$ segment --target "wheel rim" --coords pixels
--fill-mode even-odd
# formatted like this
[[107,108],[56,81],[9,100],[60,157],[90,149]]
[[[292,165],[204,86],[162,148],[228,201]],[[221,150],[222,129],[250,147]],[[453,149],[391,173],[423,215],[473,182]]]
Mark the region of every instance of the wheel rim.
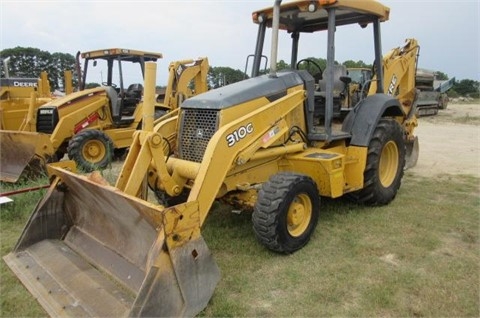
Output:
[[393,182],[396,176],[398,167],[399,153],[396,143],[393,141],[389,141],[383,148],[381,155],[379,166],[379,176],[381,184],[385,187],[389,187]]
[[287,229],[290,235],[294,237],[298,237],[304,233],[308,227],[309,224],[312,217],[312,202],[307,194],[298,194],[294,199],[290,205],[289,209],[287,213]]
[[105,156],[106,154],[106,150],[105,146],[101,141],[95,140],[91,140],[87,142],[86,142],[83,148],[82,149],[82,154],[85,159],[86,160],[92,163],[97,163],[101,161]]

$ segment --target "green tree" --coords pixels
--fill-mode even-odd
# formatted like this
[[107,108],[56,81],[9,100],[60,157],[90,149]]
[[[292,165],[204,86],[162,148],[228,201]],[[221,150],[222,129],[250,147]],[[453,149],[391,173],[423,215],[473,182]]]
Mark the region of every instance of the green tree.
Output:
[[435,79],[438,80],[448,80],[449,78],[447,74],[440,71],[436,71],[435,74]]
[[207,77],[207,81],[210,88],[216,88],[237,82],[242,80],[246,78],[244,72],[228,67],[210,67]]
[[480,88],[480,82],[468,79],[464,79],[459,81],[455,81],[455,83],[452,88],[455,92],[462,96],[466,96],[468,95],[472,97],[478,97]]
[[277,62],[277,69],[278,71],[288,69],[290,69],[290,64],[285,62],[284,60],[281,60]]
[[87,83],[85,86],[86,89],[94,88],[102,86],[98,83]]
[[372,68],[372,66],[371,64],[367,64],[361,60],[357,61],[349,60],[345,61],[342,64],[348,68]]
[[[52,61],[52,66],[49,71],[49,79],[52,84],[52,81],[55,88],[65,87],[64,78],[64,71],[67,70],[75,71],[75,65],[76,61],[73,55],[66,53],[62,53],[56,52],[51,55]],[[73,83],[74,87],[76,86],[76,83]]]

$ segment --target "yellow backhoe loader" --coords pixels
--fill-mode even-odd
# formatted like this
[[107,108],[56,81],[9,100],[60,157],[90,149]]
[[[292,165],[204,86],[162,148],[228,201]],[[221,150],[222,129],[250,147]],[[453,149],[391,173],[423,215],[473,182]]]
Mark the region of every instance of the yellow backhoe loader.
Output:
[[[5,77],[0,78],[0,130],[35,131],[35,127],[34,118],[36,109],[40,106],[52,100],[53,99],[46,71],[41,72],[40,78],[10,77],[8,64],[9,58],[1,59],[1,63],[3,64]],[[72,93],[72,72],[68,70],[65,73],[65,94]]]
[[[144,120],[145,129],[137,131],[115,186],[108,185],[97,172],[85,177],[57,168],[51,187],[34,211],[13,251],[3,259],[51,316],[194,316],[206,307],[220,278],[219,270],[201,234],[201,229],[215,200],[220,199],[252,211],[253,229],[260,243],[278,253],[292,253],[306,245],[315,229],[320,211],[320,196],[338,198],[344,196],[369,205],[386,205],[396,197],[404,171],[406,147],[411,142],[406,136],[405,124],[410,110],[396,98],[385,93],[381,84],[377,87],[376,94],[366,97],[351,110],[341,124],[333,119],[335,35],[344,25],[358,24],[367,31],[373,30],[373,43],[378,82],[383,83],[380,25],[389,18],[389,8],[375,1],[337,0],[295,1],[282,4],[277,0],[273,7],[253,12],[253,20],[259,26],[251,78],[200,94],[184,101],[181,107],[161,118],[154,126],[151,120]],[[325,105],[315,104],[316,80],[308,72],[295,69],[301,33],[327,32],[327,61]],[[280,30],[292,33],[291,70],[276,72],[278,36]],[[267,27],[272,29],[271,64],[269,75],[258,75]],[[145,90],[145,119],[152,117],[154,100],[150,69],[154,64],[148,63]],[[164,204],[159,205],[140,199],[148,188],[152,189]],[[325,107],[323,116],[318,116],[317,107]]]
[[[79,90],[62,98],[58,98],[37,108],[36,123],[36,132],[1,131],[0,181],[16,182],[27,167],[42,168],[47,163],[60,161],[67,152],[70,159],[74,160],[78,167],[85,171],[104,168],[112,161],[114,154],[121,155],[131,144],[134,131],[138,129],[142,120],[142,95],[143,87],[141,83],[131,83],[127,88],[123,70],[128,66],[138,64],[143,76],[145,61],[155,61],[163,56],[159,53],[155,53],[123,49],[109,49],[81,53],[84,60],[83,76],[79,82]],[[159,117],[178,106],[179,102],[193,94],[188,85],[193,81],[195,85],[195,93],[205,92],[207,88],[206,78],[208,71],[208,60],[204,58],[196,60],[187,60],[170,63],[170,77],[165,98],[155,104],[155,117]],[[107,77],[102,87],[98,87],[86,89],[87,73],[96,73],[89,69],[90,62],[94,67],[101,68],[99,64],[103,61],[105,68],[97,71]],[[115,85],[114,80],[118,80],[119,86]]]

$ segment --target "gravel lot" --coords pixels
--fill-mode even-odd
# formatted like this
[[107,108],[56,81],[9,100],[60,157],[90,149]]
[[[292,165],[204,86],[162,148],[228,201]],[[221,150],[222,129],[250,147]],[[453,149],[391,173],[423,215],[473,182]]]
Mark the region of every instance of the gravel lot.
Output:
[[409,171],[424,176],[431,176],[444,173],[453,174],[470,174],[480,177],[480,128],[479,124],[480,114],[480,104],[449,104],[447,110],[441,110],[437,116],[427,117],[420,117],[418,126],[415,131],[419,139],[420,149],[419,157],[417,165]]

